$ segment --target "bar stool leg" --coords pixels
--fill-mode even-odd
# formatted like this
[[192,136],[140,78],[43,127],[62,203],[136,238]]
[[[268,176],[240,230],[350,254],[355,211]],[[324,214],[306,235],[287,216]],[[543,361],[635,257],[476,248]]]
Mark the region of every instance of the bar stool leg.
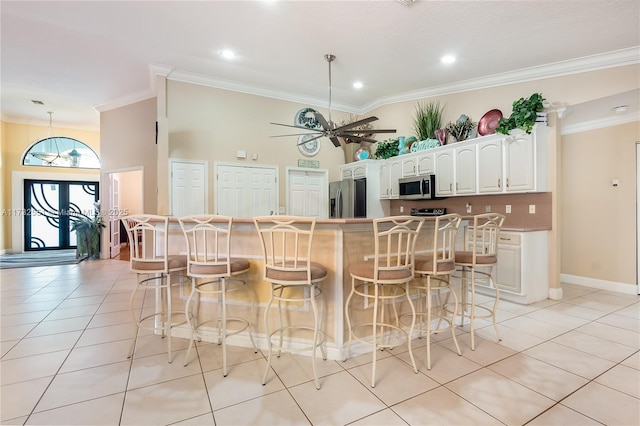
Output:
[[267,339],[268,355],[267,360],[267,365],[263,377],[263,386],[266,385],[266,381],[269,370],[271,366],[272,348],[271,334],[269,326],[269,312],[271,308],[273,302],[274,296],[274,287],[275,286],[271,285],[270,290],[270,297],[264,312],[264,326],[265,332]]

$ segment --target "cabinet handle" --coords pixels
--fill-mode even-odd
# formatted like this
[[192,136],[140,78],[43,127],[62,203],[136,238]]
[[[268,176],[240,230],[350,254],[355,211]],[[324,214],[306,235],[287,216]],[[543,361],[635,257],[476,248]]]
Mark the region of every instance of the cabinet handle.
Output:
[[506,181],[506,186],[509,187],[509,178],[507,178]]
[[501,180],[499,177],[498,182],[498,188],[501,188]]
[[452,191],[452,183],[450,183],[449,187],[449,191]]

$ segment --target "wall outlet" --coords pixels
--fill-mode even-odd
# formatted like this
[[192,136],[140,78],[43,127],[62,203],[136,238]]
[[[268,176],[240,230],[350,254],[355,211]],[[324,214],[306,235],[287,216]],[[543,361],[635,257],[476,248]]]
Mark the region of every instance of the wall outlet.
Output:
[[472,214],[472,207],[470,203],[467,203],[466,206],[466,213],[470,214],[471,212]]
[[404,206],[400,206],[400,213],[403,213],[404,211]]
[[506,205],[505,212],[508,214],[512,213],[511,212],[511,205]]
[[485,213],[490,213],[491,211],[491,205],[486,205],[485,208]]
[[531,214],[535,214],[536,212],[536,206],[534,205],[529,205],[529,213]]

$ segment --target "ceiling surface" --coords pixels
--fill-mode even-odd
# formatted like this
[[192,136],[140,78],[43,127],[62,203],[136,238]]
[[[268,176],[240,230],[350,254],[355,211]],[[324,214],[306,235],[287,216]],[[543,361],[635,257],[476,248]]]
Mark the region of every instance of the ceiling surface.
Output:
[[[338,58],[332,64],[332,104],[335,109],[361,114],[386,103],[587,70],[640,62],[640,4],[639,0],[467,1],[428,1],[405,2],[389,1],[70,1],[0,1],[1,32],[1,103],[3,120],[35,124],[48,123],[47,111],[54,111],[54,126],[99,129],[99,112],[155,96],[156,73],[182,80],[315,105],[328,107],[328,65],[323,56],[329,52]],[[233,49],[237,55],[231,62],[219,56],[223,49]],[[439,59],[447,53],[458,57],[454,64],[444,65]],[[356,79],[364,83],[361,90],[351,88]],[[44,105],[33,104],[32,100],[42,101]]]

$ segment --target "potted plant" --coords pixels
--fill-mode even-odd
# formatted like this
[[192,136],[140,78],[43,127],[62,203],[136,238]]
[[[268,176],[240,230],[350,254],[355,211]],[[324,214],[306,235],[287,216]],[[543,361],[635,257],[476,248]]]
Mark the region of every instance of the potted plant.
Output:
[[93,218],[82,214],[72,217],[72,222],[71,231],[75,231],[77,240],[76,258],[98,259],[100,256],[100,243],[101,229],[106,227],[105,226],[102,216],[99,212],[100,202],[94,203],[95,210]]
[[458,119],[455,123],[453,122],[449,122],[446,127],[447,132],[457,140],[455,141],[463,141],[469,138],[474,134],[474,130],[476,129],[477,123],[473,122],[469,117],[463,114]]
[[397,138],[391,138],[393,139],[388,139],[377,143],[376,148],[374,155],[376,159],[386,159],[398,155],[399,139]]
[[442,119],[445,107],[440,105],[439,101],[430,101],[422,103],[418,102],[416,108],[416,115],[414,119],[414,129],[419,140],[435,139],[435,131],[442,128]]
[[518,128],[530,134],[537,118],[537,113],[542,111],[544,107],[543,103],[544,99],[541,93],[534,93],[528,99],[521,98],[513,102],[513,110],[511,115],[507,118],[500,119],[496,131],[498,133],[505,134],[509,134],[510,130]]

